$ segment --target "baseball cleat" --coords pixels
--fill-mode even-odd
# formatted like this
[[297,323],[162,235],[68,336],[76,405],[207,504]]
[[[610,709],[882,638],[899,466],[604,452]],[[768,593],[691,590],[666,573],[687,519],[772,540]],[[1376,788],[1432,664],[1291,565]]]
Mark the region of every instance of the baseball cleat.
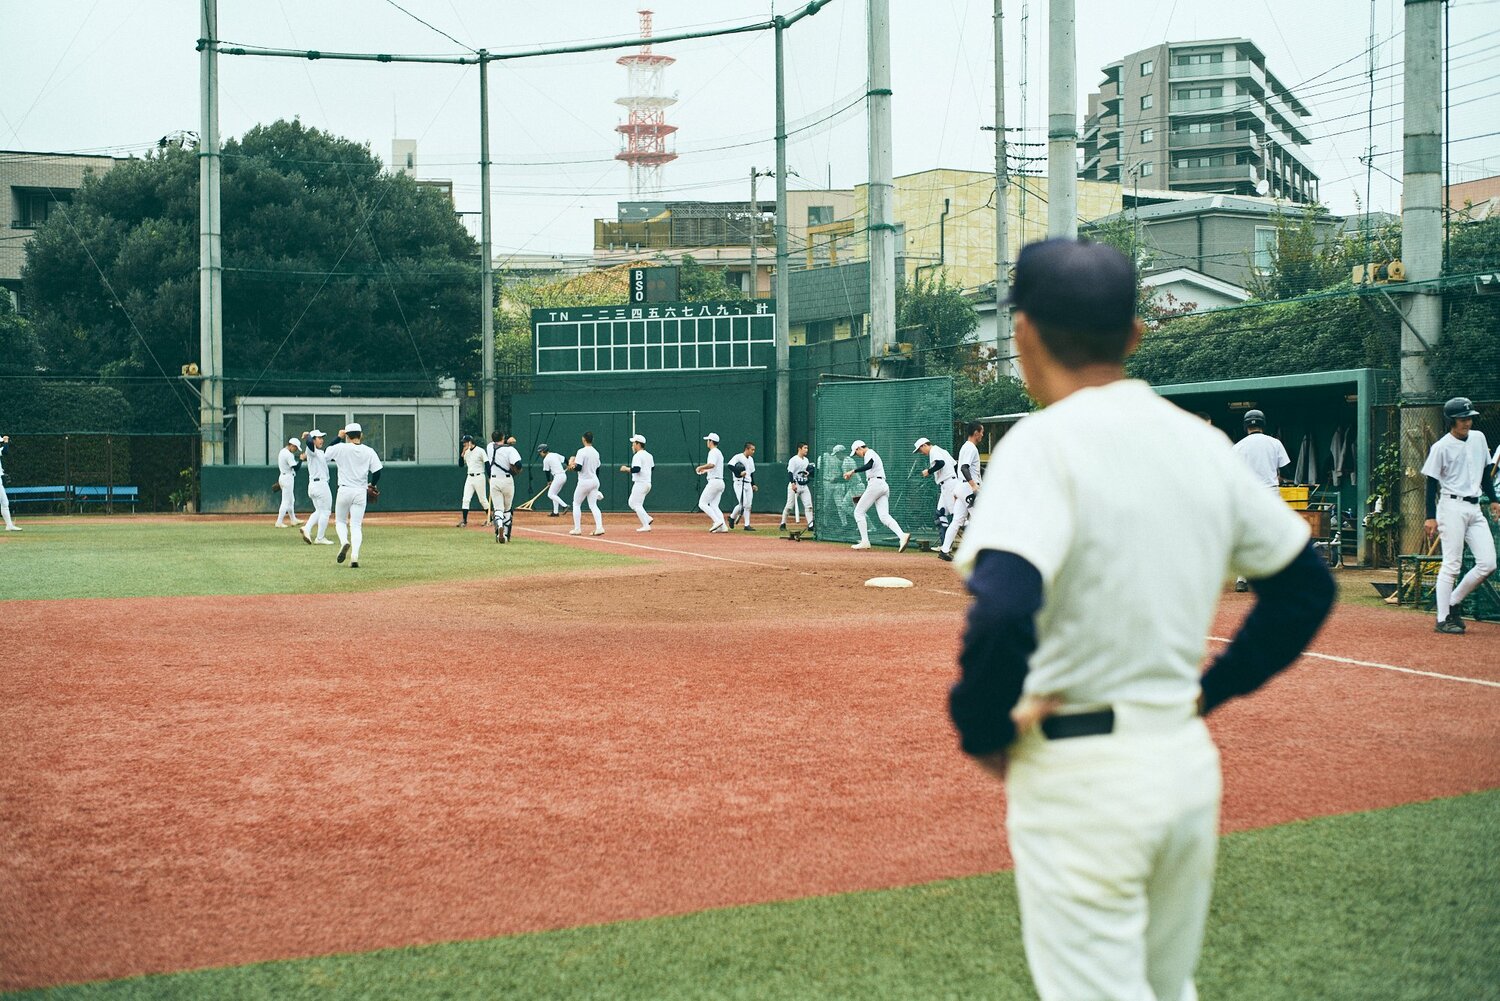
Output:
[[911,538],[910,533],[903,533],[900,538],[900,542],[898,548],[898,553],[903,552],[907,547]]
[[782,521],[779,526],[779,531],[786,531],[787,527],[786,522]]
[[572,536],[578,536],[582,535],[581,529],[576,528],[569,530],[568,534]]
[[315,544],[322,545],[335,545],[336,543],[332,540],[325,538],[320,538],[315,540]]
[[605,534],[605,530],[601,528],[597,529],[590,534],[593,536],[601,536]]
[[743,531],[753,532],[757,530],[748,525],[743,526]]
[[552,513],[548,515],[548,516],[552,518],[556,518],[560,516],[558,512],[552,512]]
[[636,531],[639,533],[651,532],[651,528],[648,526],[644,526],[637,529]]
[[349,543],[344,543],[341,547],[337,555],[336,560],[337,563],[341,564],[345,562],[350,552],[351,547]]
[[1451,617],[1436,624],[1434,631],[1439,633],[1450,634],[1463,634],[1467,631],[1461,623],[1454,622]]
[[1244,578],[1237,578],[1234,585],[1234,591],[1237,593],[1243,593],[1248,591],[1248,581]]
[[952,562],[953,558],[952,554],[939,550],[938,555],[939,559],[946,562]]
[[462,528],[466,527],[466,522],[461,521],[460,523],[456,523],[454,527],[457,528]]
[[852,544],[851,549],[856,550],[870,550],[871,544],[867,541]]
[[12,532],[19,532],[23,530],[23,529],[17,526],[7,526],[5,530]]
[[312,539],[304,529],[298,533],[304,543],[311,545],[312,543]]
[[349,564],[351,569],[356,569],[360,567],[358,561],[353,561]]

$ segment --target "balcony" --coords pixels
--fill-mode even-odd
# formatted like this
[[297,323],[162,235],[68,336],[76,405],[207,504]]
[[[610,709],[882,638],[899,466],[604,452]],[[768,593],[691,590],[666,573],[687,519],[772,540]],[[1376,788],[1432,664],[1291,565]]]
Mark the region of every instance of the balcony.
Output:
[[1187,114],[1249,109],[1257,106],[1259,100],[1250,94],[1236,94],[1218,97],[1194,98],[1190,99],[1174,98],[1170,100],[1169,114]]
[[1181,133],[1173,131],[1168,134],[1168,142],[1170,151],[1215,148],[1256,147],[1259,142],[1259,136],[1254,130],[1242,129],[1240,130],[1223,130],[1207,132]]
[[1169,81],[1196,79],[1235,78],[1246,77],[1263,81],[1263,76],[1257,75],[1255,63],[1247,61],[1207,63],[1184,65],[1171,65],[1169,71]]
[[1249,164],[1226,164],[1213,166],[1183,167],[1171,166],[1169,176],[1172,184],[1185,183],[1252,183],[1254,179],[1254,167]]

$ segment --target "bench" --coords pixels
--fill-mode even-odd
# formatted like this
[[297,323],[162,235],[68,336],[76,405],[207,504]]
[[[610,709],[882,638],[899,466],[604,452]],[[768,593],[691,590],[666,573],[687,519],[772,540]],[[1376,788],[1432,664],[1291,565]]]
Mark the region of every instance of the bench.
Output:
[[67,505],[71,499],[71,489],[65,485],[45,485],[41,486],[6,487],[8,502],[13,505],[31,503]]
[[135,486],[79,486],[73,488],[73,497],[81,510],[85,504],[105,504],[111,506],[116,503],[129,505],[133,514],[139,499],[139,488]]

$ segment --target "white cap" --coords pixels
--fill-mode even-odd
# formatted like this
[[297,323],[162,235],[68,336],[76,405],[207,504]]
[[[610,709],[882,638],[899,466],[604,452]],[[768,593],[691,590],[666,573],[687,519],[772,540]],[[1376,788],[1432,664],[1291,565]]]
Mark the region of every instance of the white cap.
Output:
[[320,430],[315,428],[309,433],[309,437],[313,438],[320,437],[325,437],[325,433]]
[[633,443],[639,443],[645,446],[646,442],[646,438],[643,435],[635,434],[630,437],[629,441]]
[[851,447],[851,451],[857,451],[858,449],[867,447],[866,443],[862,440],[856,440]]
[[301,446],[301,439],[294,437],[289,438],[287,444],[295,446]]
[[704,437],[704,440],[716,443],[720,441],[718,434],[711,432]]
[[925,437],[921,437],[915,442],[914,449],[914,453],[919,452],[924,445],[930,445],[931,443],[929,439]]
[[358,422],[348,424],[344,429],[344,432],[350,434],[362,434],[362,428]]

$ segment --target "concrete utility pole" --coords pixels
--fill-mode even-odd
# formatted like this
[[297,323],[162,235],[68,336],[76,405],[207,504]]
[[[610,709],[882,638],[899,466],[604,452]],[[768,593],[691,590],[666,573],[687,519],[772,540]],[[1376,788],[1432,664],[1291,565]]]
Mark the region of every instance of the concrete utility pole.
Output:
[[479,52],[481,221],[481,291],[482,431],[500,430],[496,425],[496,390],[494,324],[494,306],[491,193],[490,180],[489,118],[487,74],[488,52],[482,48]]
[[1048,195],[1048,233],[1050,237],[1077,237],[1077,133],[1075,11],[1074,0],[1049,0]]
[[761,171],[752,166],[750,170],[750,194],[751,212],[749,224],[750,272],[749,295],[752,300],[759,298],[758,266],[758,245],[759,241],[758,230],[759,216],[758,211],[757,178],[772,175],[774,171]]
[[889,0],[868,0],[867,28],[869,168],[867,218],[870,282],[870,375],[879,376],[887,347],[895,343],[895,227],[892,221],[893,166],[892,151]]
[[[1410,290],[1403,295],[1404,320],[1401,332],[1401,395],[1408,400],[1430,397],[1434,389],[1428,368],[1428,352],[1442,336],[1442,297],[1440,287],[1443,245],[1442,182],[1441,0],[1405,0],[1402,257]],[[1402,466],[1409,471],[1402,493],[1403,551],[1419,551],[1425,502],[1418,470],[1434,431],[1444,433],[1441,422],[1432,409],[1404,407],[1401,411]]]
[[200,0],[200,136],[198,145],[200,200],[200,404],[201,465],[221,465],[225,462],[224,446],[223,321],[222,288],[223,270],[221,240],[221,162],[218,130],[217,17],[216,0]]
[[785,108],[784,19],[777,16],[774,29],[775,72],[776,212],[775,229],[776,251],[775,286],[776,305],[775,324],[776,400],[775,432],[777,461],[787,461],[790,449],[789,270],[787,235],[787,144]]
[[993,0],[995,113],[996,245],[996,286],[995,291],[997,368],[1001,375],[1016,375],[1010,315],[1006,300],[1009,294],[1008,180],[1008,157],[1006,136],[1004,59],[1003,54],[1003,0]]

